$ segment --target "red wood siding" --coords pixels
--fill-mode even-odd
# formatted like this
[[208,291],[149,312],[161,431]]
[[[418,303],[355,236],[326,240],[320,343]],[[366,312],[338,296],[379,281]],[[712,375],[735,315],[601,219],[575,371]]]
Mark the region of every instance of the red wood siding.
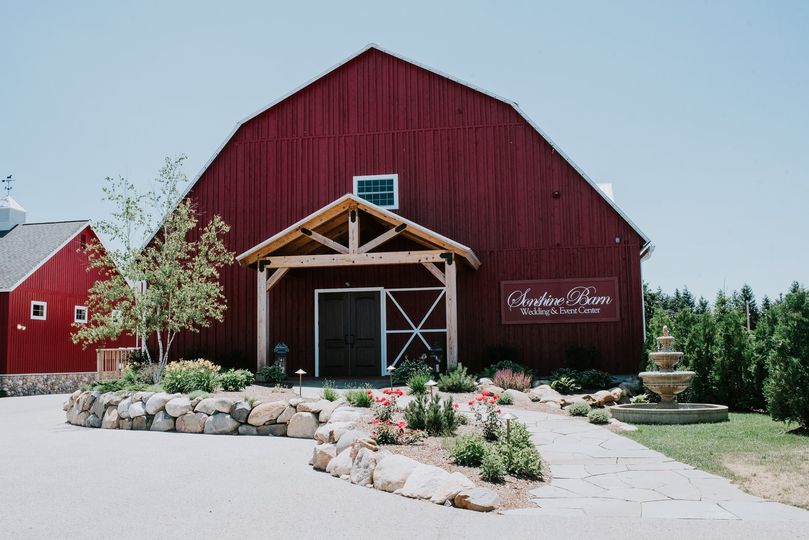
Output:
[[[87,260],[85,255],[79,252],[82,233],[88,241],[95,236],[92,230],[87,227],[14,290],[7,294],[7,320],[4,326],[8,334],[7,357],[1,372],[9,374],[30,373],[86,372],[96,371],[95,345],[85,350],[71,342],[72,325],[74,321],[74,305],[86,305],[88,291],[97,277],[96,272],[86,272]],[[47,320],[31,320],[30,315],[31,300],[47,302]],[[26,331],[17,330],[17,323],[26,326]],[[124,340],[108,346],[124,346]]]
[[[484,263],[478,272],[464,271],[459,275],[459,360],[476,369],[483,366],[483,346],[506,343],[521,349],[524,361],[544,373],[560,365],[569,345],[599,346],[604,368],[616,372],[636,372],[642,344],[640,260],[641,238],[548,143],[507,104],[377,50],[373,48],[243,125],[189,192],[206,218],[219,213],[232,228],[226,242],[238,254],[351,190],[353,175],[399,173],[399,214],[473,248]],[[621,298],[621,322],[505,327],[499,323],[499,284],[501,280],[618,276]],[[270,297],[272,341],[284,340],[291,346],[291,367],[313,370],[313,288],[340,287],[347,281],[354,286],[415,286],[412,266],[387,269],[291,271]],[[255,368],[255,271],[234,265],[222,273],[229,305],[225,321],[197,335],[181,336],[176,347],[179,355],[203,354],[227,364]],[[436,284],[423,269],[425,285]]]

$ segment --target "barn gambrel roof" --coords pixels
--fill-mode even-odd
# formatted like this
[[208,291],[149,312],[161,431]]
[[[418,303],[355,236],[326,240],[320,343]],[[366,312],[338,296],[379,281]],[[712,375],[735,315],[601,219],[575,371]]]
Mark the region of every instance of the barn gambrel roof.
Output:
[[611,198],[607,196],[589,176],[566,154],[553,141],[537,124],[522,111],[517,103],[425,65],[383,48],[376,44],[371,43],[352,55],[257,111],[238,122],[186,189],[181,198],[185,198],[197,182],[236,133],[241,126],[348,63],[369,50],[374,49],[478,92],[511,106],[569,165],[573,167],[584,180],[589,183],[593,190],[628,223],[643,241],[641,253],[651,254],[651,242],[649,238],[624,212]]
[[89,225],[89,221],[75,221],[23,224],[18,225],[7,231],[0,232],[0,292],[9,292],[16,288]]

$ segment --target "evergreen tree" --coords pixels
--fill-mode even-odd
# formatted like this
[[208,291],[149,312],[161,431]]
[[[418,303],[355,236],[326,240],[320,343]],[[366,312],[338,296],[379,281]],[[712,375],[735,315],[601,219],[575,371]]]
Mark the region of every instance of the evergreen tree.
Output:
[[752,288],[748,284],[744,284],[740,291],[733,293],[732,298],[733,302],[736,307],[745,317],[745,323],[747,327],[748,315],[749,317],[749,326],[750,330],[754,330],[760,317],[760,314]]
[[769,299],[765,296],[762,302],[761,310],[756,327],[753,333],[752,353],[750,365],[751,405],[754,409],[766,409],[766,402],[764,391],[765,383],[768,376],[768,356],[773,347],[773,338],[777,320],[777,312],[770,304]]
[[774,310],[777,314],[772,340],[772,348],[768,357],[768,367],[769,375],[765,385],[765,393],[769,411],[773,419],[788,422],[795,422],[805,430],[809,428],[809,292],[795,282]]
[[713,378],[712,374],[716,360],[716,324],[713,313],[709,310],[705,310],[695,314],[693,328],[689,336],[685,349],[684,361],[688,368],[696,373],[689,390],[688,400],[695,402],[708,403],[716,401],[716,391],[713,385]]
[[734,409],[742,409],[750,406],[749,387],[750,339],[741,312],[733,305],[732,301],[721,290],[717,296],[714,307],[714,313],[716,324],[716,354],[714,366],[711,375],[711,384],[716,393],[716,400]]

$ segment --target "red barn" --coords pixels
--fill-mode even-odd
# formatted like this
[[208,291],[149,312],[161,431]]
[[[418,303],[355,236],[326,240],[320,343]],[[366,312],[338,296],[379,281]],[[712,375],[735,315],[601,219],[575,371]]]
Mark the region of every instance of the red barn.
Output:
[[204,217],[219,213],[232,228],[226,240],[241,264],[225,269],[222,278],[229,307],[225,321],[202,332],[178,337],[177,352],[184,356],[205,355],[224,364],[256,369],[267,361],[274,343],[282,340],[290,347],[289,368],[323,376],[383,375],[387,365],[440,346],[449,366],[459,361],[475,371],[503,355],[518,359],[543,374],[563,365],[569,355],[588,350],[595,367],[618,373],[636,372],[643,344],[641,261],[652,249],[649,240],[628,218],[514,103],[372,45],[238,124],[187,191]]
[[86,322],[89,315],[87,307],[88,291],[99,275],[87,271],[87,257],[80,249],[96,236],[87,221],[75,221],[25,224],[25,210],[9,196],[0,200],[0,387],[11,395],[71,392],[80,384],[97,378],[96,349],[84,350],[70,340],[74,323]]

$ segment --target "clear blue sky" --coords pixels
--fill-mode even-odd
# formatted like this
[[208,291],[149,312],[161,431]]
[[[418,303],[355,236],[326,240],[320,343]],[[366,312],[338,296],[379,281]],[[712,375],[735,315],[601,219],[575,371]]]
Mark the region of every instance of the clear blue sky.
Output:
[[292,2],[3,2],[0,8],[0,175],[15,174],[14,197],[29,210],[29,221],[105,217],[106,208],[99,203],[102,178],[120,173],[145,184],[153,177],[165,154],[187,153],[189,178],[195,176],[237,121],[372,42],[515,101],[597,182],[613,182],[617,201],[658,246],[651,261],[644,264],[644,279],[667,290],[686,285],[698,294],[711,297],[723,286],[730,290],[749,282],[759,296],[784,290],[792,280],[809,280],[809,2],[680,1],[676,2],[396,2],[331,2],[299,8]]

